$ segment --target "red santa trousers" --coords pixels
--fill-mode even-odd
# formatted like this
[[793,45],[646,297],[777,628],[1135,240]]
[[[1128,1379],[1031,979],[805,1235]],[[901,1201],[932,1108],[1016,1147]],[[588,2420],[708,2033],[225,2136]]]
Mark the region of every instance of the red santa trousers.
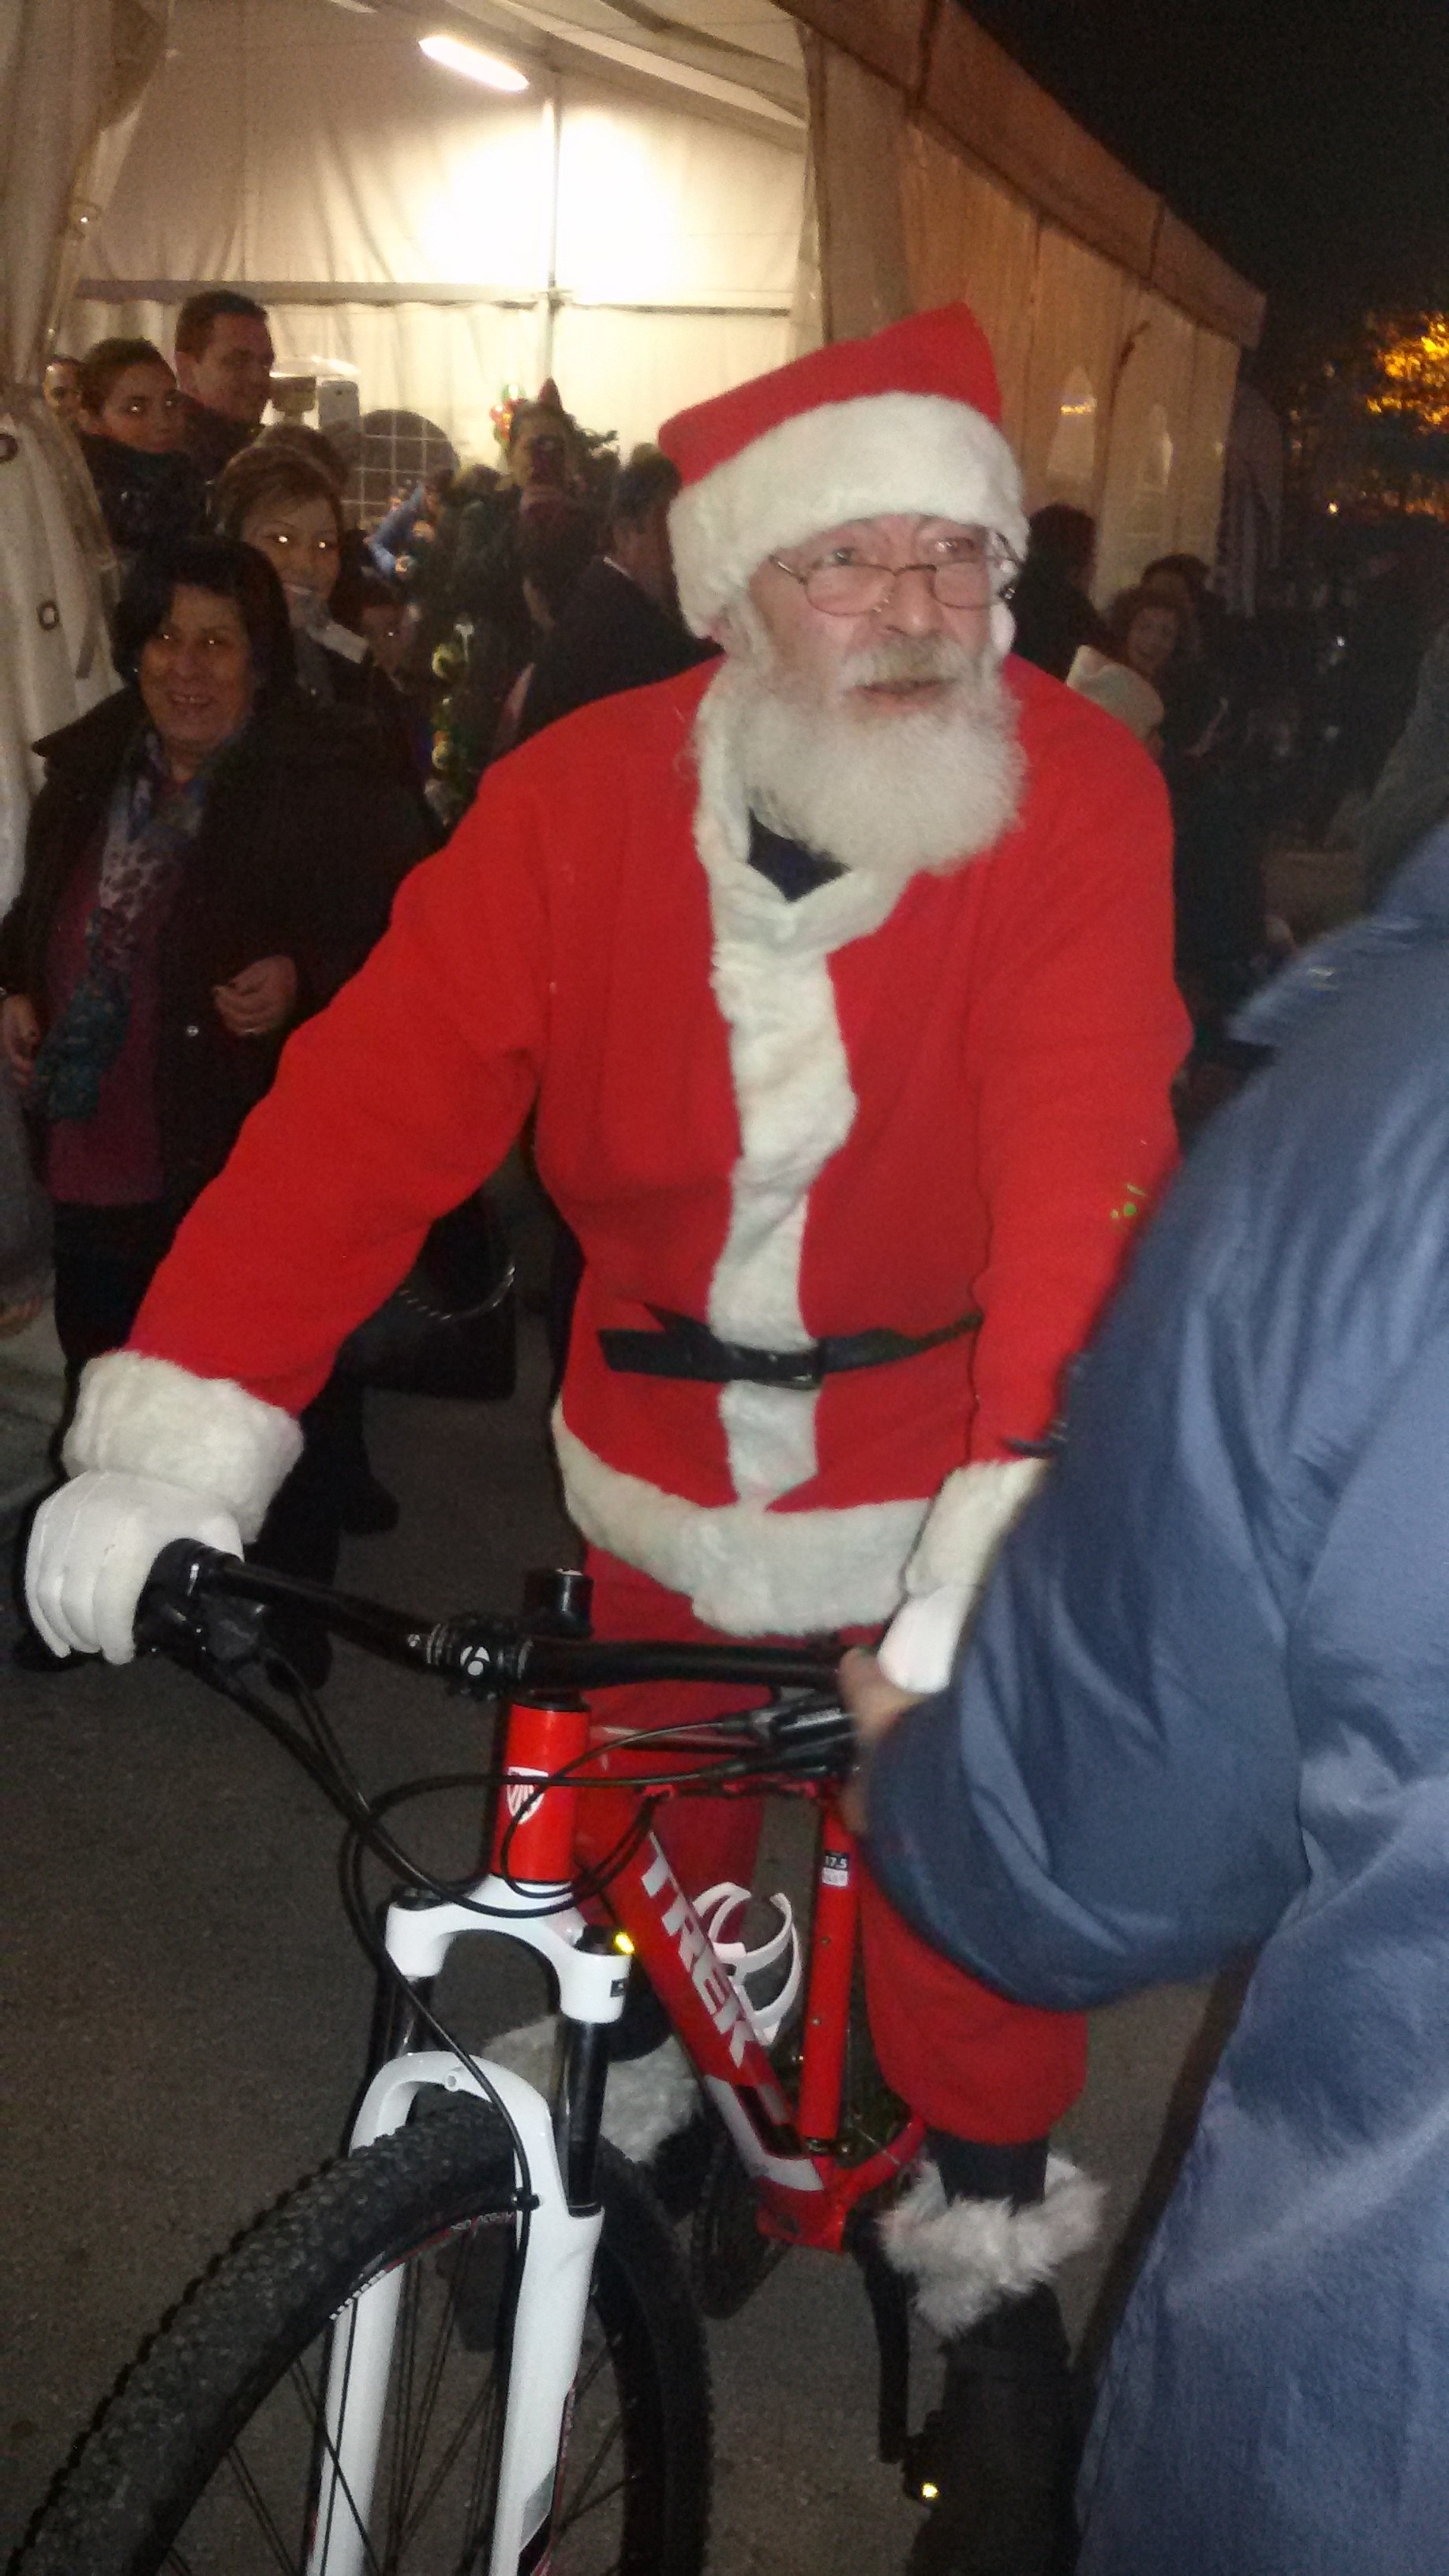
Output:
[[[1042,2137],[1077,2098],[1086,2074],[1086,2032],[1082,2017],[1021,2006],[992,1992],[923,1941],[892,1908],[867,1871],[862,1871],[862,1938],[870,2028],[881,2071],[888,2085],[931,2127],[962,2138],[1005,2145]],[[692,1798],[665,1802],[654,1828],[683,1884],[692,1894],[724,1879],[750,1885],[762,1813],[760,1799]],[[601,1551],[590,1550],[586,1566],[594,1581],[593,1624],[599,1637],[732,1643],[698,1622],[687,1601]],[[600,1693],[597,1700],[612,1724],[650,1728],[743,1706],[751,1695],[726,1687],[690,1686],[687,1693],[650,1685]]]

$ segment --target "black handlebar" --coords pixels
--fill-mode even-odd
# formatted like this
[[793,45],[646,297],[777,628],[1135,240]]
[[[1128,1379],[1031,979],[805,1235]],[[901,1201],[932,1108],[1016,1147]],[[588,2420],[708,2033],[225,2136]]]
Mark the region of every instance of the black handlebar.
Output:
[[615,1640],[559,1633],[557,1620],[465,1614],[436,1622],[257,1566],[185,1539],[168,1545],[156,1559],[138,1605],[135,1629],[138,1646],[153,1651],[196,1651],[223,1667],[251,1660],[265,1649],[265,1613],[269,1607],[296,1607],[381,1658],[451,1679],[479,1698],[527,1699],[642,1682],[708,1682],[810,1693],[809,1705],[768,1709],[738,1719],[739,1728],[774,1749],[824,1756],[849,1744],[851,1727],[834,1702],[840,1649],[826,1644],[814,1647]]

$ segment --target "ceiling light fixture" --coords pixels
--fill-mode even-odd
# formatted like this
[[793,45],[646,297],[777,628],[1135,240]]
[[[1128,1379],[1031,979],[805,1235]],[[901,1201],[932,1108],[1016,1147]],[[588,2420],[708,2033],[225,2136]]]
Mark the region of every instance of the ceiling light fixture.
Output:
[[432,35],[419,40],[421,51],[431,60],[459,74],[498,91],[516,93],[529,89],[528,79],[516,67],[448,35]]

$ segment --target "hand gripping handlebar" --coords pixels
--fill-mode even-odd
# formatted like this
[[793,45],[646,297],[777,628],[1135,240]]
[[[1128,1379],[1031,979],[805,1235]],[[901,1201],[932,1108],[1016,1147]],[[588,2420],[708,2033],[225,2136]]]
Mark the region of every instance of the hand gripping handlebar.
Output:
[[265,1649],[265,1616],[271,1606],[297,1607],[368,1651],[415,1670],[434,1672],[481,1698],[527,1697],[646,1682],[709,1682],[807,1694],[791,1703],[745,1713],[731,1721],[732,1732],[781,1756],[781,1768],[839,1767],[851,1744],[851,1730],[835,1695],[840,1650],[831,1644],[768,1646],[593,1639],[584,1633],[562,1634],[557,1619],[466,1613],[436,1622],[253,1565],[195,1542],[172,1542],[158,1555],[138,1606],[135,1634],[141,1649],[203,1655],[223,1668],[252,1660]]

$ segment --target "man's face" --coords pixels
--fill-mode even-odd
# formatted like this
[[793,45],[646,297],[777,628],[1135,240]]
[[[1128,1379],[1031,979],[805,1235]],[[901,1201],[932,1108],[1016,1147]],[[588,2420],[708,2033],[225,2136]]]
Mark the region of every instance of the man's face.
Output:
[[[863,718],[884,721],[943,703],[953,679],[931,672],[936,649],[942,642],[980,658],[990,640],[990,578],[983,578],[977,604],[947,607],[935,594],[931,573],[922,567],[950,564],[980,542],[982,531],[945,520],[895,515],[835,526],[761,566],[749,584],[749,596],[767,632],[778,671],[797,694],[829,706],[844,701]],[[805,587],[810,574],[830,565],[880,566],[898,574],[879,605],[865,613],[835,614],[813,605]],[[858,678],[851,665],[885,663],[889,676]]]
[[222,314],[215,317],[206,346],[198,357],[177,351],[177,372],[182,391],[209,409],[240,425],[254,427],[260,423],[269,395],[274,350],[267,323],[247,315]]
[[80,404],[78,369],[74,360],[51,361],[44,370],[43,391],[46,404],[58,418],[74,421],[79,414]]

